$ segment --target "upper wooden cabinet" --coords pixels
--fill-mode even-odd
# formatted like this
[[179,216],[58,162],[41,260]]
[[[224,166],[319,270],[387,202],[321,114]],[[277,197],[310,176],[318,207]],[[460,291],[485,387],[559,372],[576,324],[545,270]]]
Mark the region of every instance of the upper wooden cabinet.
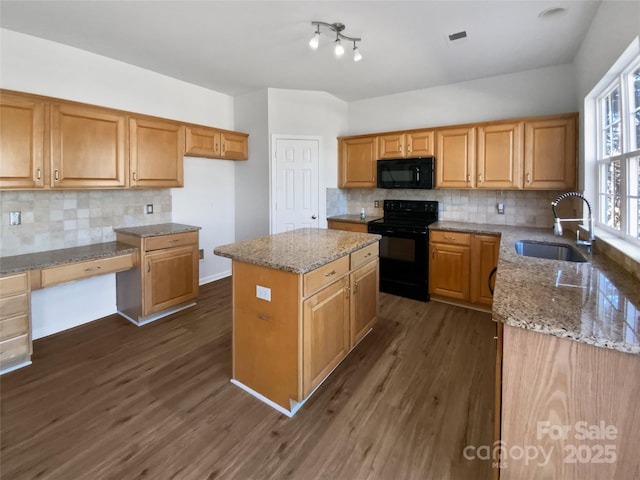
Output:
[[475,127],[464,127],[462,128],[449,128],[436,130],[436,187],[445,188],[470,188],[474,186],[476,149],[475,142],[476,131]]
[[45,104],[41,101],[17,94],[10,94],[2,92],[0,98],[0,189],[27,189],[44,187],[44,156]]
[[126,119],[125,115],[97,107],[91,107],[71,105],[53,105],[51,111],[51,163],[50,186],[61,188],[109,188],[126,186],[128,162],[126,148]]
[[185,149],[185,141],[184,126],[170,121],[150,120],[135,118],[129,118],[130,142],[131,187],[183,187],[183,157]]
[[196,156],[210,158],[217,158],[235,160],[248,160],[248,135],[241,133],[225,131],[206,127],[186,126],[186,147],[185,154],[192,156]]
[[576,185],[576,138],[577,114],[528,121],[526,122],[525,131],[524,188],[537,190],[544,189],[574,189]]
[[378,136],[378,154],[377,158],[381,159],[392,158],[401,158],[431,156],[434,154],[434,132],[430,130],[384,135]]
[[475,186],[479,188],[498,189],[509,189],[522,188],[522,167],[524,155],[524,122],[503,123],[478,126],[477,171]]
[[338,142],[339,174],[339,187],[376,187],[376,166],[377,152],[376,143],[377,137],[373,136],[340,138]]

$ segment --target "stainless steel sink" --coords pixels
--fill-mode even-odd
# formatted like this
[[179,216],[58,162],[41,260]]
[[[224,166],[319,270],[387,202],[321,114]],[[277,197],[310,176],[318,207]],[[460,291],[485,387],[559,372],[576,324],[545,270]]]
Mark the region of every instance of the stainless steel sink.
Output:
[[569,245],[558,243],[532,241],[530,240],[520,240],[515,242],[515,250],[518,255],[547,259],[560,260],[574,262],[587,262],[587,259],[575,248]]

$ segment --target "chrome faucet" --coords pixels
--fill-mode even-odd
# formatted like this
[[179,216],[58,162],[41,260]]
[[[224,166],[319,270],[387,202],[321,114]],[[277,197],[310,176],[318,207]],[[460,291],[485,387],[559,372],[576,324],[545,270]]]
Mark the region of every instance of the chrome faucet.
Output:
[[594,227],[594,220],[590,203],[580,192],[566,192],[558,197],[551,204],[554,216],[554,235],[559,236],[563,236],[562,221],[579,222],[583,222],[585,218],[571,219],[562,219],[558,217],[556,210],[558,203],[562,200],[569,197],[577,197],[581,199],[586,203],[588,210],[588,240],[579,240],[579,231],[578,229],[576,244],[586,246],[589,253],[591,252],[591,248],[595,240]]

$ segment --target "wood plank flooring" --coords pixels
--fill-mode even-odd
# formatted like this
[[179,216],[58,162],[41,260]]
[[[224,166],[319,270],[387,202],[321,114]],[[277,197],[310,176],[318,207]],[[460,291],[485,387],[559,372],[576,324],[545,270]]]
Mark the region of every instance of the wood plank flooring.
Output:
[[381,293],[380,318],[376,326],[291,420],[229,383],[231,371],[231,280],[227,278],[201,287],[197,306],[140,328],[115,315],[34,342],[33,365],[0,377],[0,478],[5,479],[119,479],[305,479],[401,479],[491,479],[491,462],[463,458],[465,445],[491,445],[495,348],[495,326],[489,315],[434,302],[424,303]]

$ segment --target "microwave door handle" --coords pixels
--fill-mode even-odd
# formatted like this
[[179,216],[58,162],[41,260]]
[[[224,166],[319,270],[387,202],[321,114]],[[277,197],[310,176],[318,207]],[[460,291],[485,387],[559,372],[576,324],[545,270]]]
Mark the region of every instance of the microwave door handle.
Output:
[[416,172],[416,184],[419,184],[420,182],[420,168],[418,167],[417,166],[415,170]]

